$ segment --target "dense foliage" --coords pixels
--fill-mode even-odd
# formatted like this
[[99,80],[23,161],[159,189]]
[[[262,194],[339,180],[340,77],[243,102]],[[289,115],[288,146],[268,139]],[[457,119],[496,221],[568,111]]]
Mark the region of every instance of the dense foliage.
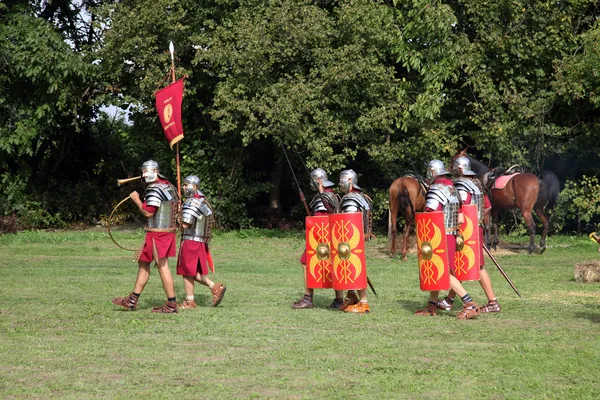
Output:
[[[520,164],[532,170],[551,169],[571,185],[586,184],[598,171],[598,106],[600,102],[598,2],[574,0],[564,2],[433,0],[376,1],[364,0],[211,0],[200,2],[189,0],[75,0],[46,2],[7,1],[0,4],[0,177],[0,216],[15,216],[23,227],[60,226],[70,222],[100,219],[135,186],[118,189],[113,180],[138,174],[140,163],[151,157],[160,162],[164,173],[174,179],[174,156],[162,136],[154,108],[153,93],[169,81],[169,40],[176,45],[176,75],[186,77],[183,117],[186,138],[181,142],[182,175],[194,173],[201,177],[203,190],[215,205],[221,227],[278,226],[280,220],[302,221],[302,210],[282,148],[286,150],[304,190],[309,191],[305,166],[326,168],[334,181],[341,169],[352,168],[359,172],[360,183],[375,200],[376,221],[385,226],[388,183],[407,171],[423,172],[424,163],[434,157],[446,160],[464,146],[490,165]],[[573,221],[598,222],[598,213],[564,209],[556,226],[571,227]],[[596,207],[592,197],[567,187],[570,205],[585,204]],[[115,107],[127,113],[114,116]]]

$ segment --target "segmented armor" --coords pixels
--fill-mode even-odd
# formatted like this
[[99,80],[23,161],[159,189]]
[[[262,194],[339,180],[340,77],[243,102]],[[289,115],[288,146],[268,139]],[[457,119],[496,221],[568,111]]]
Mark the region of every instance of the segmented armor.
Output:
[[168,232],[174,232],[177,230],[176,221],[176,217],[179,201],[177,191],[173,185],[169,183],[158,182],[150,184],[146,189],[144,196],[146,205],[158,207],[158,209],[152,217],[148,218],[146,229],[147,231]]
[[[310,210],[312,215],[314,215],[318,212],[322,212],[337,213],[340,211],[340,199],[338,195],[334,193],[330,192],[323,192],[316,195],[311,201],[309,205]],[[329,210],[324,203],[325,201],[329,206]]]
[[456,189],[454,187],[442,184],[432,184],[430,187],[426,195],[426,207],[435,211],[441,203],[444,216],[444,224],[447,234],[456,234],[458,230],[458,224],[459,202]]
[[455,189],[457,190],[460,197],[463,203],[467,200],[467,193],[471,193],[471,204],[477,205],[478,213],[478,221],[481,226],[483,226],[484,208],[484,194],[481,187],[476,184],[476,181],[468,178],[464,178],[460,177],[462,178],[457,178],[454,182]]
[[209,244],[212,234],[213,211],[209,203],[203,198],[189,198],[184,202],[182,210],[182,222],[191,225],[187,228],[184,228],[182,238],[184,240],[190,240]]
[[342,197],[340,209],[342,213],[357,212],[361,212],[363,215],[363,224],[365,237],[366,237],[372,234],[372,200],[361,192],[350,192]]

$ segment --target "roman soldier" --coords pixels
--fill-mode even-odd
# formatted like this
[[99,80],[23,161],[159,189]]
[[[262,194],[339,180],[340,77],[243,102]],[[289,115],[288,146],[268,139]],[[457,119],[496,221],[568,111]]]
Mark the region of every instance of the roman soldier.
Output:
[[[479,315],[479,310],[477,305],[463,287],[461,283],[453,276],[454,268],[454,260],[457,242],[456,238],[459,222],[462,222],[462,215],[459,217],[459,209],[460,205],[458,195],[452,181],[449,177],[450,173],[446,171],[443,163],[439,160],[432,160],[428,165],[427,177],[431,180],[431,184],[426,195],[426,212],[442,211],[443,215],[447,254],[448,267],[450,274],[449,279],[450,287],[454,292],[460,296],[464,304],[463,309],[457,316],[460,319],[468,319],[473,318]],[[430,297],[426,308],[415,311],[415,315],[430,316],[435,316],[438,302],[439,291],[430,291]]]
[[[327,265],[330,265],[328,249],[325,259],[318,261],[316,252],[316,248],[308,255],[306,248],[300,259],[305,279],[305,292],[302,298],[292,304],[291,307],[295,309],[305,309],[314,307],[313,300],[314,288],[332,288],[331,275],[331,271],[327,271]],[[318,217],[328,216],[330,214],[339,212],[340,202],[339,196],[333,192],[334,183],[329,180],[325,171],[321,168],[317,168],[310,173],[311,180],[310,186],[317,194],[312,199],[309,205],[311,216]],[[330,305],[330,309],[339,309],[343,303],[343,291],[336,291],[334,300]],[[323,241],[329,248],[329,222],[328,218],[321,218],[327,221],[322,225]],[[318,275],[317,282],[311,279],[311,274],[314,270],[314,263],[327,264]],[[307,217],[307,236],[308,236],[307,245],[310,243],[310,235],[313,231],[308,225],[311,217]],[[311,258],[311,264],[312,268],[307,269],[307,264],[309,255]]]
[[132,293],[125,297],[113,298],[112,303],[131,311],[135,310],[140,296],[150,276],[150,263],[155,260],[167,299],[163,306],[153,308],[151,312],[164,313],[177,313],[177,305],[173,279],[168,264],[168,257],[175,257],[176,251],[175,234],[177,230],[176,217],[180,201],[176,188],[159,172],[159,164],[151,159],[142,164],[142,177],[147,185],[142,201],[138,193],[134,190],[130,195],[142,215],[147,218],[145,239],[136,256],[139,266],[138,273]]
[[209,244],[212,237],[213,211],[205,196],[199,189],[200,179],[193,174],[184,179],[183,193],[186,199],[183,205],[181,214],[182,238],[177,267],[177,274],[183,276],[186,298],[178,308],[189,309],[197,307],[194,297],[194,283],[198,282],[211,290],[213,307],[219,306],[226,291],[226,287],[221,283],[216,283],[208,278],[209,267],[213,268],[211,255],[209,249]]
[[[500,312],[501,308],[494,294],[491,281],[488,273],[484,268],[484,254],[483,250],[484,240],[484,220],[486,213],[491,209],[491,205],[487,196],[475,172],[471,170],[470,162],[467,157],[458,157],[454,162],[453,167],[454,173],[458,176],[454,181],[454,185],[457,190],[462,203],[466,205],[474,203],[477,207],[477,215],[479,230],[480,276],[479,282],[488,299],[488,304],[479,308],[479,311],[484,313],[491,312]],[[451,290],[445,298],[438,303],[438,309],[449,311],[452,307],[453,301],[456,294]]]
[[[341,213],[358,215],[357,224],[362,225],[360,231],[353,234],[348,233],[348,238],[343,237],[347,234],[341,229],[333,228],[333,237],[339,236],[337,240],[332,240],[333,244],[338,243],[337,258],[341,261],[333,264],[336,275],[336,284],[345,286],[348,291],[341,309],[346,312],[365,314],[370,312],[367,296],[366,263],[364,248],[364,238],[370,233],[370,215],[373,204],[358,185],[358,177],[355,171],[350,169],[340,172],[339,183],[340,190],[345,193],[341,201]],[[345,277],[345,274],[341,273],[339,265],[344,263],[351,264],[346,266],[342,265],[341,268],[350,268],[355,271],[350,273],[355,279],[339,279]],[[349,216],[344,216],[341,221],[344,225],[337,223],[337,227],[356,226],[349,218]],[[346,243],[349,247],[346,251],[349,257],[342,263],[343,255],[338,245]],[[349,229],[345,229],[347,233]],[[355,243],[354,247],[351,243]]]

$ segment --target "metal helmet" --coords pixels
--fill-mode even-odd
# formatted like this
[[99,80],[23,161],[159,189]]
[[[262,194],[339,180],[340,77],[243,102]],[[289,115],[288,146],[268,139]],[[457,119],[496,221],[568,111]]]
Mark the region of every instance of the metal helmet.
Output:
[[358,186],[358,177],[355,171],[349,169],[341,172],[339,179],[339,185],[340,189],[344,192],[348,192],[350,189],[350,183],[355,188],[359,190],[363,190]]
[[461,175],[466,176],[476,176],[477,174],[471,170],[470,160],[466,157],[462,156],[455,159],[453,165],[455,170],[457,170]]
[[435,159],[431,161],[430,161],[428,165],[427,173],[427,177],[431,179],[435,178],[437,176],[450,174],[445,169],[444,163],[439,160]]
[[330,187],[334,186],[334,183],[328,180],[328,177],[326,172],[321,168],[317,168],[310,173],[311,179],[310,185],[313,190],[317,190],[318,188],[319,187],[315,187],[316,183],[320,179],[323,186],[327,188]]
[[186,177],[185,176],[184,181],[183,192],[184,196],[188,197],[192,197],[199,188],[200,181],[199,177],[198,177],[194,175],[190,175]]
[[156,161],[148,160],[143,163],[141,167],[142,172],[142,176],[146,183],[150,183],[154,182],[158,179],[159,175],[159,165]]

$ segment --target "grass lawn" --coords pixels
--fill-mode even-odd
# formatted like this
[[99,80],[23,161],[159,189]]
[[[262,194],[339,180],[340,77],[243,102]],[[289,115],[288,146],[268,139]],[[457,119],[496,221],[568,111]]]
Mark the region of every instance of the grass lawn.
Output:
[[[380,296],[370,295],[371,314],[360,316],[327,310],[332,298],[332,290],[316,290],[314,310],[291,310],[290,303],[301,296],[303,282],[298,261],[303,245],[303,234],[271,231],[218,232],[211,247],[217,270],[216,280],[226,283],[228,291],[220,307],[211,308],[208,288],[197,285],[195,301],[206,306],[172,315],[156,315],[149,310],[164,301],[164,293],[155,268],[140,300],[138,312],[125,312],[110,303],[112,298],[131,292],[138,266],[130,260],[132,254],[116,248],[104,231],[91,230],[80,232],[26,232],[0,237],[0,398],[94,398],[139,399],[264,398],[292,399],[315,398],[352,399],[375,398],[449,399],[600,398],[598,367],[600,363],[600,284],[583,284],[573,281],[573,263],[599,258],[596,246],[588,238],[550,237],[548,250],[542,256],[502,251],[496,256],[525,298],[519,299],[488,259],[488,268],[503,312],[460,322],[452,311],[435,317],[414,317],[412,312],[426,303],[427,294],[419,291],[416,256],[413,252],[406,263],[387,256],[385,238],[366,243],[369,275]],[[142,237],[142,231],[115,233],[118,242],[137,249]],[[485,303],[484,293],[476,282],[465,285],[478,303]],[[175,277],[178,300],[184,299],[182,278]],[[175,271],[175,260],[171,258],[171,271]]]

